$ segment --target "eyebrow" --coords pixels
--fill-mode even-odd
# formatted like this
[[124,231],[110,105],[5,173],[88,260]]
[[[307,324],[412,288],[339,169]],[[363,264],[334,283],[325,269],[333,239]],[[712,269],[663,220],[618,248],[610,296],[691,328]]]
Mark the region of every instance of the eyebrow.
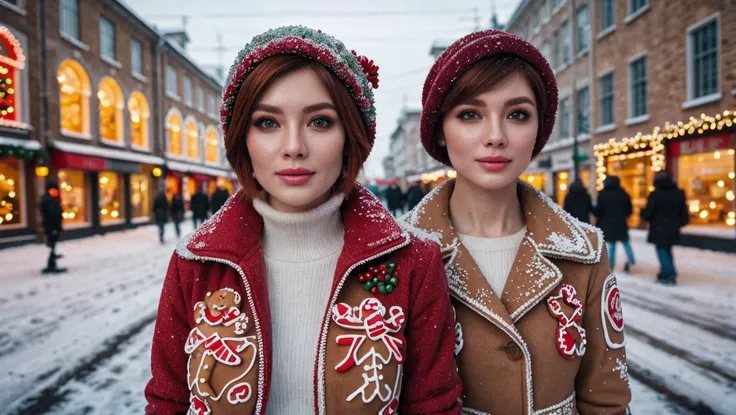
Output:
[[[315,112],[320,110],[327,109],[338,111],[332,104],[326,102],[322,102],[305,107],[303,111],[305,114]],[[272,113],[279,115],[283,115],[283,111],[276,106],[271,105],[267,104],[258,104],[254,107],[254,111],[260,111]]]
[[511,99],[506,102],[507,106],[519,105],[520,104],[525,103],[529,104],[533,106],[535,105],[532,99],[526,96],[519,96],[521,97],[516,97]]

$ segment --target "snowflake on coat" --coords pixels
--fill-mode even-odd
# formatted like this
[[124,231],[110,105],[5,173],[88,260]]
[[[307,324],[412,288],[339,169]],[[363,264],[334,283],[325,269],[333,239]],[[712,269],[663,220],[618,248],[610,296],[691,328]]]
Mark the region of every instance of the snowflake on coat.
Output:
[[[405,343],[403,335],[400,333],[406,320],[404,312],[400,307],[394,306],[387,310],[378,298],[367,298],[357,307],[352,307],[345,303],[338,303],[333,308],[333,321],[341,327],[359,332],[358,334],[339,335],[336,340],[339,345],[348,346],[348,350],[344,359],[336,365],[335,369],[338,373],[343,373],[357,366],[363,368],[363,384],[348,397],[346,401],[351,401],[360,394],[364,403],[371,403],[376,397],[387,404],[380,413],[385,414],[395,413],[398,406],[398,399],[402,365],[404,361]],[[381,372],[394,360],[398,365],[396,383],[393,387],[383,382],[384,376]],[[361,354],[361,347],[367,339],[373,342],[367,352]],[[383,353],[377,350],[375,345],[379,342],[386,346],[387,352]]]

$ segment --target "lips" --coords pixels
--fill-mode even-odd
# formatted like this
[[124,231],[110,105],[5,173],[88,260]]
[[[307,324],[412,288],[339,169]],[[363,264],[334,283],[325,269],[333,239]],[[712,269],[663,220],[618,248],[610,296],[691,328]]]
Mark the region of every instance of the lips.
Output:
[[502,156],[485,156],[476,160],[484,170],[491,172],[497,172],[502,170],[507,167],[512,160]]
[[313,176],[316,172],[303,168],[290,168],[288,169],[284,169],[276,173],[281,180],[285,183],[289,185],[301,185],[307,183]]

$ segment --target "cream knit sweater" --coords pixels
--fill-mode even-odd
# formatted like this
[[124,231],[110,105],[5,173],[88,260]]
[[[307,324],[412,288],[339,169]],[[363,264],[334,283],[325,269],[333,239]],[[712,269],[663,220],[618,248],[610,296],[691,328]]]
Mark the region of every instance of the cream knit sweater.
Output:
[[482,273],[490,284],[494,292],[500,298],[514,262],[516,255],[528,228],[524,227],[518,232],[508,236],[496,238],[485,238],[459,234],[460,241],[468,250]]

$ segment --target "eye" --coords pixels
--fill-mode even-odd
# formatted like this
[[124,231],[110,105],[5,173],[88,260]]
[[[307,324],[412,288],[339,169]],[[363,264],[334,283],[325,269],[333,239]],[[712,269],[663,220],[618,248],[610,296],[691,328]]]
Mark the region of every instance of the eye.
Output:
[[329,118],[327,117],[318,117],[311,121],[309,125],[315,127],[315,128],[324,129],[328,128],[333,125],[333,121]]
[[529,118],[530,116],[528,112],[521,110],[516,110],[511,113],[507,118],[517,120],[525,120]]
[[481,118],[480,114],[476,111],[472,110],[465,110],[458,114],[458,118],[462,120],[474,120],[479,119]]
[[278,126],[277,122],[274,120],[270,118],[262,118],[257,120],[254,124],[256,127],[264,129],[270,129],[277,128]]

